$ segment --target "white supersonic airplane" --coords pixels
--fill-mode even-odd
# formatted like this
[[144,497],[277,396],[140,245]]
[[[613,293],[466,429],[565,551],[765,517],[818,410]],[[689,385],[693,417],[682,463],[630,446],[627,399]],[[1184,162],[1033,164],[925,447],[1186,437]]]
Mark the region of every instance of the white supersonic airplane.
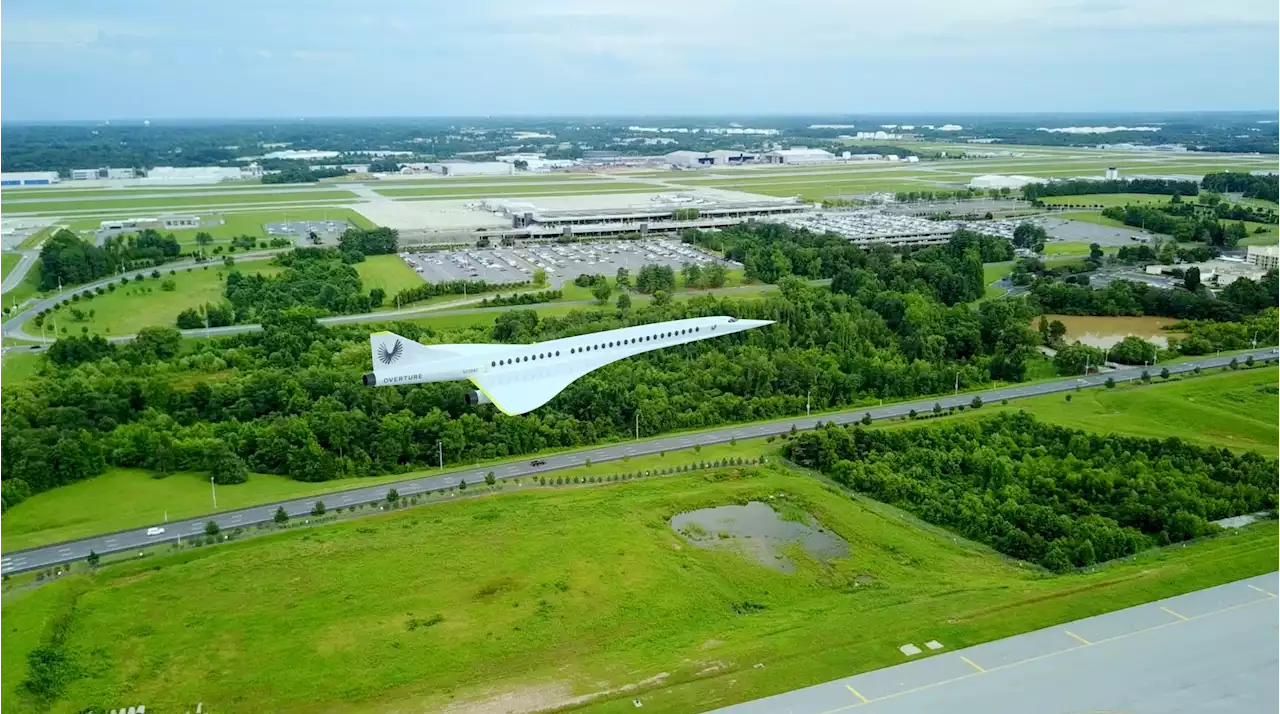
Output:
[[447,344],[426,346],[390,332],[373,333],[370,338],[374,372],[363,375],[364,386],[389,386],[420,383],[469,380],[479,389],[466,395],[468,404],[492,403],[507,415],[524,414],[544,405],[575,380],[607,364],[644,352],[735,333],[768,325],[773,321],[716,316],[686,319],[631,327],[532,344]]

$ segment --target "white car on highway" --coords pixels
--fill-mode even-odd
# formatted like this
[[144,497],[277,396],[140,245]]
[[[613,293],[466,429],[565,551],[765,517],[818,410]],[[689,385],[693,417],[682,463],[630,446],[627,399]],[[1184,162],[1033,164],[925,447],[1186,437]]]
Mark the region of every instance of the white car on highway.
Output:
[[152,527],[148,528],[146,534],[149,536],[155,536],[163,534],[166,530],[162,527]]

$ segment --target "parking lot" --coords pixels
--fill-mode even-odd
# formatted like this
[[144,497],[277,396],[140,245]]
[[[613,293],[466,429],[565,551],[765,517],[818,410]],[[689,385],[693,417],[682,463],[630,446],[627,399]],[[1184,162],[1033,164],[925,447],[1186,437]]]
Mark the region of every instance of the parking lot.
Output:
[[425,280],[432,283],[462,280],[481,280],[491,283],[529,282],[538,267],[546,270],[549,284],[557,286],[582,274],[615,275],[618,269],[625,267],[634,275],[643,266],[653,264],[666,265],[678,270],[685,263],[708,264],[721,261],[728,269],[742,268],[739,264],[718,257],[676,240],[649,240],[540,245],[430,252],[401,252],[400,257]]
[[294,239],[296,244],[301,247],[308,247],[314,245],[309,236],[313,231],[323,244],[336,244],[339,236],[351,226],[346,221],[328,220],[319,221],[291,221],[266,223],[263,228],[270,237],[290,237]]

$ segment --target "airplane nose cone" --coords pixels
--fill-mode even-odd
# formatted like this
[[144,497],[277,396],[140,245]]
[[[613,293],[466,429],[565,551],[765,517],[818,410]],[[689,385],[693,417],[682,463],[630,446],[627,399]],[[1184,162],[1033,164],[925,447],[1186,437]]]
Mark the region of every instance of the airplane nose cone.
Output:
[[741,319],[737,322],[745,329],[752,329],[769,325],[775,322],[771,320],[761,320]]

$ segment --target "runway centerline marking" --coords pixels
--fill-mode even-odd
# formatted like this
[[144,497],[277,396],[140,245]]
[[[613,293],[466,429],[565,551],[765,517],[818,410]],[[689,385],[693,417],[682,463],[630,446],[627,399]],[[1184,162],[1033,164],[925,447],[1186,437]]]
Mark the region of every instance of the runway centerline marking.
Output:
[[1191,618],[1189,618],[1164,606],[1160,606],[1159,609],[1167,613],[1176,617],[1181,621],[1187,621]]
[[870,701],[863,695],[850,685],[846,684],[846,688],[856,697],[860,700],[860,703],[864,704]]
[[1251,584],[1247,584],[1248,587],[1254,590],[1264,594],[1271,598],[1276,598],[1277,595],[1266,590],[1258,587]]
[[966,657],[961,654],[960,659],[975,669],[979,673],[985,673],[988,671],[982,667]]
[[1088,640],[1073,632],[1069,630],[1064,629],[1063,632],[1069,636],[1077,640],[1085,645],[1091,645],[1092,643]]

